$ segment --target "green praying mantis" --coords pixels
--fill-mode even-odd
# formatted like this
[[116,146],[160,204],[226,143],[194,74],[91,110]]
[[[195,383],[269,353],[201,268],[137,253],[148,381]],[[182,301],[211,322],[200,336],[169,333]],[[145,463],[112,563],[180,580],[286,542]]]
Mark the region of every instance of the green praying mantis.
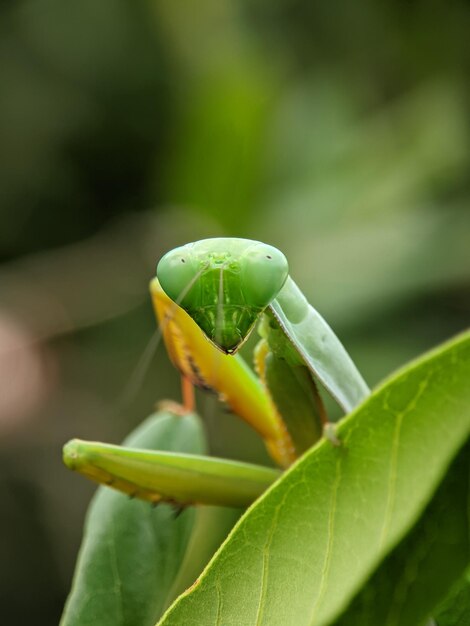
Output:
[[[212,238],[190,243],[168,252],[158,263],[156,276],[150,286],[153,303],[170,359],[181,372],[183,383],[183,406],[176,411],[192,411],[194,407],[193,386],[213,392],[261,435],[272,458],[280,468],[288,467],[325,434],[335,443],[335,436],[327,417],[319,387],[327,391],[347,414],[369,395],[369,389],[344,347],[327,323],[310,304],[290,276],[286,257],[276,247],[252,240],[233,238]],[[64,460],[67,466],[94,480],[156,504],[162,501],[184,506],[195,504],[215,504],[240,507],[249,506],[280,474],[280,470],[210,457],[133,449],[74,439],[64,447]],[[254,353],[255,371],[251,370],[237,352],[257,325],[261,337]]]

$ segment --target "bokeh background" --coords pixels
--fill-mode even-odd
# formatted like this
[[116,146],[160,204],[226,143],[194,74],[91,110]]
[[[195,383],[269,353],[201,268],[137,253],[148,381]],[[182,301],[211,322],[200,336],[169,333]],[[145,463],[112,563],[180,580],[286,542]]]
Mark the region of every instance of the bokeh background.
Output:
[[[470,236],[470,84],[469,3],[462,1],[311,2],[307,0],[236,1],[20,0],[1,3],[0,16],[0,598],[3,624],[56,624],[69,587],[86,508],[94,487],[61,465],[61,446],[72,436],[118,442],[152,410],[156,400],[179,397],[179,381],[160,345],[147,373],[127,392],[137,362],[156,329],[146,286],[162,253],[178,244],[210,236],[241,236],[263,240],[282,248],[289,260],[293,277],[341,337],[371,385],[398,366],[466,327],[469,316]],[[200,397],[199,408],[206,418],[213,453],[256,461],[267,460],[262,446],[243,424],[220,410],[214,400]]]

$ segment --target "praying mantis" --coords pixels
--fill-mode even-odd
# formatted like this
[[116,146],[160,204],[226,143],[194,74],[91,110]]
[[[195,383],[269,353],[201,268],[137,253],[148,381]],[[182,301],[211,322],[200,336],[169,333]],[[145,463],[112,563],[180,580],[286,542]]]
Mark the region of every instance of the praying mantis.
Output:
[[[272,458],[280,468],[287,468],[325,434],[334,443],[338,443],[329,423],[319,387],[328,392],[347,414],[369,395],[369,388],[343,346],[327,323],[309,303],[289,274],[288,262],[284,254],[274,247],[254,240],[233,238],[213,238],[195,242],[170,250],[158,263],[156,277],[149,283],[152,300],[170,359],[181,373],[183,384],[183,411],[194,411],[194,386],[216,393],[220,400],[258,432]],[[130,449],[91,442],[74,440],[64,447],[64,462],[94,480],[154,503],[165,501],[184,506],[191,504],[220,504],[230,506],[247,506],[279,476],[279,470],[219,459]],[[257,324],[260,337],[254,356],[255,372],[247,365],[238,352]]]

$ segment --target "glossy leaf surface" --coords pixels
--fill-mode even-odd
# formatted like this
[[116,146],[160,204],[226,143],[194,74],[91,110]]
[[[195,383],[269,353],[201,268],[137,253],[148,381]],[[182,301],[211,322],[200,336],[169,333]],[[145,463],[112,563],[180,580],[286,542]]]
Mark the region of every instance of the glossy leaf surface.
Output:
[[[335,626],[422,626],[429,626],[429,614],[437,615],[436,604],[449,593],[470,562],[470,518],[467,501],[463,496],[470,489],[470,446],[466,444],[452,465],[432,500],[414,528],[384,561],[338,621],[333,622]],[[452,613],[461,615],[464,611],[462,604],[464,590],[459,588],[459,595],[452,593],[452,598],[447,606],[453,609]],[[461,623],[447,620],[439,626],[456,626]]]
[[470,432],[470,333],[459,337],[408,366],[384,383],[353,413],[340,424],[338,433],[343,445],[334,448],[329,441],[322,441],[310,451],[246,513],[194,587],[177,601],[160,622],[164,626],[186,624],[210,625],[325,626],[334,622],[358,593],[367,580],[420,519]]

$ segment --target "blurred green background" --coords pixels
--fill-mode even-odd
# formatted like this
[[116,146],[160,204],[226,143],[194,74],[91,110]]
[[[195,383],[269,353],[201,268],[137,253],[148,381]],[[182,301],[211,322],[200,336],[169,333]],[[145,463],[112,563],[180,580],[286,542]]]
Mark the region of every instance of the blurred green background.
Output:
[[[133,370],[156,328],[146,287],[161,254],[178,244],[210,236],[241,236],[263,240],[281,248],[289,260],[293,277],[341,337],[371,385],[398,366],[467,326],[469,315],[470,239],[470,86],[469,5],[465,1],[311,2],[304,0],[238,3],[228,0],[139,2],[127,0],[29,0],[3,3],[0,9],[0,471],[2,506],[0,518],[0,602],[3,624],[56,624],[70,583],[85,512],[93,486],[61,465],[61,445],[72,436],[118,442],[163,398],[179,399],[179,381],[161,345],[136,393],[122,400]],[[214,400],[200,397],[199,408],[206,418],[213,453],[266,462],[263,446],[247,428],[218,407]]]

